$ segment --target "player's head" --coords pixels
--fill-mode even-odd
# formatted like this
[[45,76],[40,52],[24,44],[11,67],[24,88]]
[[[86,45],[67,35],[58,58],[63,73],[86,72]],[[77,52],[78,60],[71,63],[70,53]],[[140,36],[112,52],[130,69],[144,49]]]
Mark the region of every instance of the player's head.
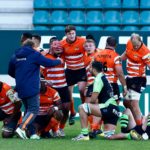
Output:
[[34,41],[35,45],[36,48],[40,46],[41,40],[41,36],[37,34],[33,34],[35,35],[32,35],[32,40]]
[[63,52],[63,48],[59,40],[57,39],[53,40],[49,43],[51,43],[50,46],[51,48],[50,49],[51,53],[57,56],[60,56]]
[[131,35],[131,42],[133,46],[134,50],[135,50],[139,49],[142,43],[141,36],[140,38],[139,34],[133,33]]
[[93,61],[91,64],[90,68],[90,72],[95,76],[99,73],[103,71],[103,64],[101,62]]
[[32,39],[32,34],[27,32],[26,32],[22,34],[21,37],[21,44],[28,39]]
[[4,83],[0,81],[0,93],[2,90],[3,84]]
[[65,31],[68,43],[69,42],[74,42],[76,38],[76,30],[75,26],[71,25],[67,25],[65,29]]
[[92,34],[88,34],[87,36],[86,34],[86,39],[93,39],[91,40],[95,41],[95,39]]
[[106,43],[106,47],[109,47],[116,48],[117,44],[117,40],[115,39],[116,38],[111,36],[107,38]]
[[22,44],[22,46],[29,46],[33,48],[34,46],[35,48],[35,44],[33,40],[29,39],[25,40]]
[[95,41],[91,39],[87,39],[84,44],[84,48],[88,54],[90,54],[94,53],[94,52],[96,48]]

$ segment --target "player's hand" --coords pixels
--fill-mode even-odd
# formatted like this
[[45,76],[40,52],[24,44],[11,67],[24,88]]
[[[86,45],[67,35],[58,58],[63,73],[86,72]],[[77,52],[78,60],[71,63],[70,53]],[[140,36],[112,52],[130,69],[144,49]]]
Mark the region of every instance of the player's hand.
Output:
[[64,60],[59,57],[57,59],[61,61],[61,64],[65,63],[64,62]]
[[123,89],[123,97],[125,97],[127,95],[128,91],[126,86],[124,86]]
[[63,117],[63,114],[61,110],[58,110],[54,112],[54,117],[57,121],[61,121]]

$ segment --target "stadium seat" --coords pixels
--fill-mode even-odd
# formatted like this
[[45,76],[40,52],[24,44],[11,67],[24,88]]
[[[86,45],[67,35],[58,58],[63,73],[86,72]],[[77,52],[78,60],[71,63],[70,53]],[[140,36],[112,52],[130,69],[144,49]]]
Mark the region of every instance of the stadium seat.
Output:
[[85,7],[85,0],[69,0],[69,8],[74,9],[74,8],[77,9],[84,9]]
[[51,4],[52,8],[57,9],[57,8],[61,9],[65,8],[63,9],[68,8],[68,0],[51,0]]
[[63,26],[55,26],[51,27],[51,30],[54,31],[64,31],[65,29],[65,27]]
[[123,25],[126,24],[124,25],[129,24],[133,24],[133,25],[135,24],[139,24],[139,15],[137,11],[124,11],[122,15],[122,23]]
[[120,27],[116,26],[108,26],[103,30],[108,31],[120,31]]
[[50,28],[46,26],[34,26],[34,30],[50,30]]
[[140,15],[140,24],[147,25],[149,25],[150,23],[150,11],[142,11]]
[[85,15],[83,11],[70,11],[69,16],[69,22],[67,23],[74,24],[85,24]]
[[127,1],[129,0],[123,0],[122,4],[122,8],[125,8],[130,9],[131,7],[131,9],[135,8],[139,8],[139,0],[133,0]]
[[79,31],[85,31],[85,27],[83,26],[76,26],[76,30]]
[[86,8],[92,9],[97,8],[103,8],[103,3],[102,5],[103,1],[104,0],[94,0],[94,3],[93,0],[86,0]]
[[88,28],[87,26],[87,31],[102,31],[104,29],[102,27],[98,26],[89,26]]
[[145,9],[149,9],[150,7],[150,1],[148,0],[141,0],[140,3],[140,8]]
[[39,11],[35,11],[33,17],[33,24],[49,24],[50,22],[49,18],[50,20],[50,13],[47,11],[41,10]]
[[121,8],[121,0],[110,0],[112,1],[108,0],[104,0],[103,7],[104,5],[104,9],[105,8],[111,9],[110,8],[114,9]]
[[66,11],[56,10],[57,11],[52,11],[51,16],[51,24],[57,24],[55,25],[59,24],[57,25],[62,24],[67,24],[68,22],[68,13]]
[[121,24],[121,18],[120,11],[106,11],[104,17],[104,24],[111,24],[109,25],[113,24],[111,25],[116,24]]
[[139,8],[139,0],[133,0],[127,1],[129,0],[123,0],[122,4],[122,8],[125,8],[130,9],[131,7],[131,9],[135,8]]
[[150,26],[143,26],[141,29],[141,31],[150,31]]
[[98,11],[88,11],[86,17],[86,23],[87,25],[92,24],[96,25],[97,24],[102,24],[103,22],[103,16],[102,12]]
[[46,9],[50,7],[50,0],[34,0],[34,5],[32,6],[36,9]]
[[138,31],[140,29],[136,26],[127,26],[123,27],[122,31]]

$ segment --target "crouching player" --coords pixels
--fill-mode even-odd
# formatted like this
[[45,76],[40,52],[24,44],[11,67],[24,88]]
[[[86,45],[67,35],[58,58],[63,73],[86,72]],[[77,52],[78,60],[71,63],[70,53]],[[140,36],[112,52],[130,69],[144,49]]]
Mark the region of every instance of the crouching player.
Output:
[[17,95],[17,93],[8,85],[7,84],[0,81],[0,121],[3,121],[2,136],[4,138],[10,138],[14,136],[14,133],[18,124],[18,122],[21,116],[21,112],[20,110],[21,106],[21,102]]
[[121,133],[116,134],[110,137],[109,139],[113,139],[111,140],[118,139],[130,139],[139,140],[141,139],[146,140],[150,138],[150,114],[142,119],[142,126],[140,126],[136,125],[136,122],[130,109],[127,108],[123,113],[121,117],[120,118]]
[[33,127],[31,131],[29,126],[30,138],[31,139],[40,139],[41,134],[42,135],[46,135],[45,131],[46,132],[49,132],[50,129],[54,130],[53,129],[52,127],[54,127],[56,131],[56,127],[58,129],[59,122],[60,122],[63,116],[61,111],[62,107],[61,101],[59,95],[57,91],[48,86],[47,86],[45,81],[43,81],[41,82],[40,97],[40,108],[39,113],[35,119],[34,123],[34,129]]
[[[94,115],[98,117],[102,117],[102,118],[104,122],[104,135],[105,137],[109,137],[113,135],[115,132],[116,126],[119,116],[119,109],[115,100],[113,97],[113,92],[111,87],[108,81],[103,73],[103,65],[99,62],[93,61],[95,62],[92,62],[90,70],[91,72],[95,77],[93,89],[93,93],[92,94],[90,103],[85,103],[79,106],[79,111],[81,126],[82,130],[80,135],[72,139],[73,140],[77,141],[80,140],[89,140],[88,123],[88,115]],[[97,101],[98,98],[98,103]]]

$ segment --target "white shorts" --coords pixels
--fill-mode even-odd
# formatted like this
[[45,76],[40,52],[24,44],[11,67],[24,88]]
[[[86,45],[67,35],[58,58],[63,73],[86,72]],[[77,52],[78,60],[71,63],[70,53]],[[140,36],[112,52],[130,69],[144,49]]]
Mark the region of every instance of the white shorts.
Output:
[[139,93],[131,89],[129,89],[127,95],[125,97],[126,100],[134,100],[139,101],[140,99],[141,93]]

